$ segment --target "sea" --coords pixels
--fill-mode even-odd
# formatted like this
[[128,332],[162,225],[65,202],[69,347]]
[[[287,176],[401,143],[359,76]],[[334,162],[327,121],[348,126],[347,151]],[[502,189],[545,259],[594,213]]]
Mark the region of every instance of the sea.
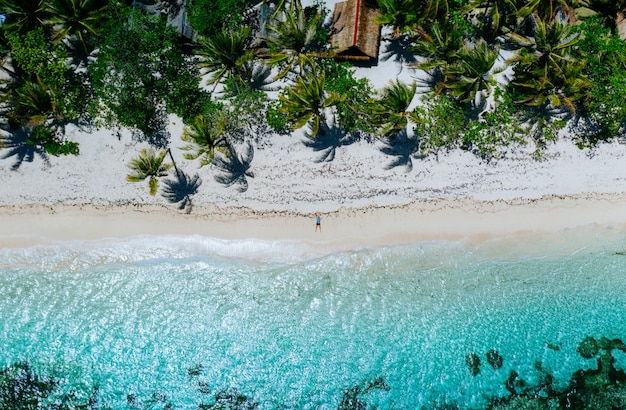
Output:
[[[433,241],[331,251],[315,242],[227,240],[196,236],[152,236],[82,242],[63,242],[0,250],[0,368],[20,362],[60,380],[56,389],[78,398],[92,394],[96,385],[98,407],[115,409],[152,408],[197,409],[200,404],[231,403],[231,408],[286,409],[337,409],[349,399],[367,409],[485,408],[494,398],[510,395],[504,383],[513,370],[530,385],[542,377],[537,365],[554,376],[555,386],[566,386],[575,370],[597,367],[596,360],[581,358],[576,348],[586,336],[626,339],[626,231],[610,226],[595,226],[549,233],[533,233],[477,240]],[[626,368],[626,355],[617,352],[616,368]],[[502,365],[492,365],[486,357],[496,350]],[[476,373],[467,359],[472,354],[480,359]]]

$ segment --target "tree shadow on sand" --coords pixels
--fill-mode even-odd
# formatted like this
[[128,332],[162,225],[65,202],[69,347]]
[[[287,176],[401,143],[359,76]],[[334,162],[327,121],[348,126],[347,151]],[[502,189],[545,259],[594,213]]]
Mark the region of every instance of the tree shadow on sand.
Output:
[[394,39],[384,41],[384,45],[379,59],[384,62],[389,61],[395,62],[401,64],[401,69],[406,65],[411,65],[417,62],[415,54],[410,50],[413,40],[409,35],[403,34]]
[[421,75],[414,76],[415,81],[418,92],[422,94],[430,93],[434,93],[434,95],[438,95],[444,91],[443,89],[445,85],[444,82],[444,77],[439,69],[433,69],[425,70],[418,68],[423,74]]
[[10,169],[15,170],[19,169],[24,162],[33,162],[36,156],[39,156],[44,162],[46,166],[50,165],[48,154],[44,150],[43,146],[33,143],[29,138],[29,133],[22,130],[10,132],[6,135],[1,137],[1,148],[8,150],[1,158],[4,159],[14,157],[17,159]]
[[212,164],[221,172],[213,177],[217,182],[227,187],[237,185],[238,192],[245,192],[248,188],[248,178],[254,178],[254,173],[249,169],[254,156],[254,149],[251,143],[247,145],[243,154],[237,153],[234,148],[231,148],[231,155],[227,157],[219,157],[215,158]]
[[419,154],[419,142],[417,137],[409,137],[405,129],[397,134],[384,140],[385,146],[381,147],[381,152],[386,155],[393,156],[395,159],[384,168],[388,170],[398,167],[404,166],[407,173],[412,171],[413,167],[413,159],[422,157]]
[[335,157],[337,148],[344,146],[350,145],[359,140],[359,134],[355,132],[347,133],[341,128],[336,125],[329,127],[324,127],[324,134],[320,133],[316,136],[312,137],[309,132],[305,132],[306,139],[302,142],[307,146],[317,152],[322,152],[321,156],[314,161],[318,163],[333,161]]
[[200,185],[202,184],[202,180],[197,173],[192,177],[177,169],[175,179],[167,179],[163,181],[164,185],[162,196],[169,202],[173,204],[179,204],[179,209],[181,210],[186,209],[186,213],[190,213],[192,209],[192,196],[196,194]]

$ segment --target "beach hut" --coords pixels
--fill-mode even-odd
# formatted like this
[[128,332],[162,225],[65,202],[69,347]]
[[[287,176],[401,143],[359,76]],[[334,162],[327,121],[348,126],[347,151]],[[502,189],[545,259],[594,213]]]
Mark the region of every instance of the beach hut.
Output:
[[381,15],[373,0],[349,0],[335,3],[333,15],[333,33],[331,39],[331,43],[336,53],[335,57],[338,59],[347,60],[368,65],[376,65],[378,61],[378,55],[380,40],[381,25],[374,21]]

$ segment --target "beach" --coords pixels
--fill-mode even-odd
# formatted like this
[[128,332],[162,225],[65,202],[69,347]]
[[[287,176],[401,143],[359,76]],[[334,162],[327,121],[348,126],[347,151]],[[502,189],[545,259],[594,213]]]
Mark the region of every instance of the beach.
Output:
[[[19,156],[4,148],[0,166],[0,223],[3,227],[0,240],[3,246],[18,246],[44,241],[125,237],[147,234],[191,234],[228,239],[304,240],[330,244],[338,249],[426,240],[490,237],[537,231],[554,231],[596,224],[621,226],[626,223],[626,146],[618,142],[601,144],[593,149],[581,150],[565,139],[548,147],[539,161],[531,156],[531,147],[515,146],[500,159],[487,162],[469,153],[457,150],[422,159],[408,157],[398,165],[398,157],[385,153],[384,139],[358,140],[345,145],[321,149],[309,146],[311,140],[300,133],[266,136],[256,147],[250,166],[251,174],[229,186],[215,180],[221,171],[212,165],[200,168],[197,162],[185,160],[179,148],[182,123],[173,117],[169,131],[172,137],[171,150],[179,168],[188,175],[198,175],[202,183],[190,198],[193,207],[182,210],[159,193],[153,197],[148,194],[147,183],[127,183],[128,163],[147,144],[133,140],[129,132],[102,129],[85,131],[68,125],[67,139],[79,142],[81,150],[79,156],[59,157],[35,155],[30,161],[19,162]],[[318,212],[322,218],[322,233],[314,232],[315,216]]]

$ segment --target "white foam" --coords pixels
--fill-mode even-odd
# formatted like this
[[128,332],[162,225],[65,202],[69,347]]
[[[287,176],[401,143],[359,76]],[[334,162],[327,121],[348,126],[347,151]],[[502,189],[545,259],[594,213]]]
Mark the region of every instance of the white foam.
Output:
[[0,250],[0,267],[7,269],[13,267],[52,270],[64,269],[75,271],[99,264],[122,263],[130,263],[161,259],[178,259],[211,256],[255,261],[260,262],[285,263],[322,256],[326,253],[323,248],[310,243],[296,241],[278,240],[273,241],[255,239],[229,240],[192,235],[194,236],[140,236],[122,240],[116,239],[109,239],[94,241],[71,241],[20,248],[8,248]]

